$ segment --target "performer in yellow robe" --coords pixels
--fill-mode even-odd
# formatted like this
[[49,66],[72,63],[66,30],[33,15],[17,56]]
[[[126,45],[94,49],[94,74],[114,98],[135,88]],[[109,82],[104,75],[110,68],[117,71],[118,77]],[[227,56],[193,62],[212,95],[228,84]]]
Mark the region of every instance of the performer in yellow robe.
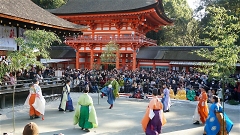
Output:
[[180,87],[177,92],[176,97],[175,95],[175,99],[182,100],[186,100],[187,96],[186,98],[186,89],[185,91],[183,87]]
[[171,90],[171,86],[169,87],[170,93],[170,98],[173,99],[175,98],[174,92],[172,88]]

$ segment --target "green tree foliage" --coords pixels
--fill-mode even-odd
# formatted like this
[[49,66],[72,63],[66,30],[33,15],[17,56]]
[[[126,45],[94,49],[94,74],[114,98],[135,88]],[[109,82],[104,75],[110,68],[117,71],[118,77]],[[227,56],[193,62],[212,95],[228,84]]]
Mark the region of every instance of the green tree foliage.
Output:
[[214,6],[218,6],[223,7],[227,10],[229,11],[228,14],[230,13],[234,15],[239,18],[240,16],[240,0],[201,0],[201,2],[199,6],[196,10],[197,11],[199,11],[205,8],[205,7]]
[[115,63],[117,57],[116,53],[119,51],[119,47],[118,44],[117,44],[112,41],[110,41],[105,47],[104,51],[103,52],[100,57],[101,59],[101,61],[104,65],[104,63],[108,64],[112,64]]
[[65,4],[66,4],[67,0],[32,0],[34,3],[41,7],[45,9],[54,9],[59,7]]
[[199,42],[199,34],[200,32],[199,21],[193,18],[193,12],[189,6],[186,0],[164,0],[163,2],[166,15],[170,18],[174,20],[174,22],[173,26],[167,26],[163,27],[163,29],[156,33],[152,31],[148,33],[147,34],[146,36],[153,39],[157,40],[159,45],[166,46],[194,46],[198,44]]
[[[198,12],[205,8],[207,13],[208,7],[214,6],[217,7],[221,7],[225,9],[227,11],[226,14],[228,14],[230,16],[232,15],[238,18],[237,22],[238,21],[240,21],[240,0],[202,0],[200,5],[196,10],[196,12]],[[208,25],[212,25],[211,22],[211,15],[213,14],[205,14],[201,21],[201,27],[207,27]],[[208,35],[206,35],[202,30],[202,33],[200,33],[200,38],[209,38]],[[240,31],[231,31],[238,35],[238,37],[240,37]],[[239,38],[236,40],[236,44],[240,45],[240,38]]]
[[232,15],[229,15],[229,11],[222,7],[209,7],[205,10],[207,10],[207,14],[209,14],[209,19],[212,21],[209,21],[209,25],[204,29],[204,34],[208,35],[208,37],[204,38],[203,41],[206,45],[213,46],[215,49],[212,51],[206,50],[208,49],[203,49],[196,51],[198,55],[208,59],[212,62],[211,63],[203,65],[203,68],[199,69],[203,72],[207,73],[211,77],[213,77],[217,79],[222,80],[223,83],[228,83],[232,81],[229,77],[230,75],[235,73],[236,64],[239,59],[240,47],[236,44],[236,40],[240,37],[238,35],[235,31],[239,31],[240,29],[240,24],[237,17]]

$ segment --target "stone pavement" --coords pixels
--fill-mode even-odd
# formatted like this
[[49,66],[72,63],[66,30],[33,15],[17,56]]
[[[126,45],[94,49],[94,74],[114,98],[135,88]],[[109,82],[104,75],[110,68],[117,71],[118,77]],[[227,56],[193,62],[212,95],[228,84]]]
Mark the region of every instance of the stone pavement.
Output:
[[[89,133],[86,133],[77,126],[73,126],[72,121],[74,112],[65,112],[67,113],[59,112],[57,109],[60,102],[59,100],[46,103],[46,109],[45,120],[38,119],[30,120],[28,114],[28,107],[24,106],[15,106],[16,125],[16,129],[14,135],[21,135],[23,128],[28,122],[32,121],[36,123],[39,127],[41,135],[50,135],[62,133],[65,135],[79,135],[83,134],[90,135],[144,135],[141,126],[141,120],[145,112],[149,100],[143,100],[131,99],[122,97],[116,100],[113,109],[108,109],[109,105],[106,103],[107,98],[99,99],[99,105],[98,102],[98,94],[90,94],[94,101],[94,105],[98,116],[99,128],[91,129]],[[171,111],[164,114],[167,119],[167,123],[162,129],[162,135],[202,135],[203,129],[203,125],[192,125],[192,116],[197,103],[197,102],[184,101],[172,100],[172,104]],[[240,106],[225,105],[225,110],[227,114],[234,123],[234,126],[232,130],[231,135],[239,135],[240,131]],[[1,135],[5,132],[9,132],[13,131],[12,124],[12,108],[1,109],[0,112],[4,115],[0,115],[1,120],[0,123],[0,135]],[[71,93],[72,98],[75,105],[79,96],[82,93]]]

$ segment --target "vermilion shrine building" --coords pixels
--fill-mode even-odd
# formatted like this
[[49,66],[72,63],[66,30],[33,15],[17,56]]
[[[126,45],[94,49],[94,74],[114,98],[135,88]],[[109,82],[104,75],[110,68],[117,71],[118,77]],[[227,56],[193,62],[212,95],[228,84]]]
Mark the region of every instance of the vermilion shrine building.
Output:
[[83,35],[78,35],[71,37],[67,37],[65,43],[70,46],[74,48],[76,52],[76,69],[83,68],[93,69],[94,63],[95,62],[99,65],[101,64],[100,55],[104,51],[105,45],[112,41],[119,45],[119,51],[117,54],[116,64],[116,68],[128,66],[128,69],[136,69],[137,64],[136,57],[138,51],[140,47],[149,46],[157,46],[156,41],[150,39],[145,36],[147,32],[153,30],[157,31],[163,26],[170,25],[174,22],[167,17],[164,12],[162,2],[161,0],[97,0],[69,0],[66,4],[59,8],[51,10],[52,13],[66,20],[76,24],[88,26],[88,29],[82,30]]

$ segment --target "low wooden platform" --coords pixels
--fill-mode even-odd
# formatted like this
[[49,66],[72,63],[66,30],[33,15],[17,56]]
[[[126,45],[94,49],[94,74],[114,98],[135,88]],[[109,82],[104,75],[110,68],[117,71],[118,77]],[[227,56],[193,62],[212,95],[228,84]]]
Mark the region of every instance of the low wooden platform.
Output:
[[[8,101],[12,100],[13,96],[12,96],[14,92],[15,94],[15,102],[17,102],[16,99],[24,97],[26,97],[27,94],[28,96],[29,87],[30,89],[29,84],[31,84],[31,80],[19,80],[21,81],[17,81],[17,83],[15,86],[15,92],[14,89],[14,85],[8,85],[0,86],[0,108],[5,108],[6,104],[6,100]],[[44,78],[43,82],[39,84],[42,90],[43,96],[45,97],[46,101],[50,101],[56,99],[57,99],[61,96],[62,88],[63,85],[61,80],[57,78]]]
[[119,97],[125,97],[127,98],[132,95],[129,93],[119,93]]

